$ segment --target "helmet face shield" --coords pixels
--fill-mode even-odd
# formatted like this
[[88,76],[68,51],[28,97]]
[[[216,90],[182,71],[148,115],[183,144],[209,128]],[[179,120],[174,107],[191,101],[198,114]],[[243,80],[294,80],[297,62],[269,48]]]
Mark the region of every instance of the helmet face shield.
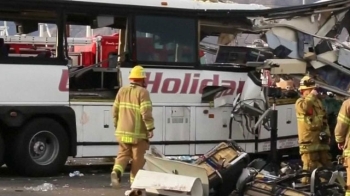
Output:
[[313,79],[309,78],[311,79],[305,80],[303,81],[303,85],[307,87],[316,87],[316,83]]
[[311,76],[304,76],[300,81],[300,85],[299,90],[302,90],[313,89],[317,87],[316,84],[315,80],[310,77]]

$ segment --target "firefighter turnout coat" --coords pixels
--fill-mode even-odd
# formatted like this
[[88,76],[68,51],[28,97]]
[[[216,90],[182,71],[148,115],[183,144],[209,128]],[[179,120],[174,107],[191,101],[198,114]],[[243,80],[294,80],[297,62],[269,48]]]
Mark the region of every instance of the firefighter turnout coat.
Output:
[[310,93],[310,94],[303,98],[298,99],[295,106],[296,110],[298,129],[298,134],[300,150],[300,154],[306,153],[325,150],[329,150],[330,149],[328,144],[322,144],[319,137],[321,132],[326,132],[329,137],[330,133],[327,121],[327,115],[322,103],[316,96]]
[[350,127],[350,98],[343,102],[343,103],[338,114],[337,121],[337,123],[334,134],[335,134],[335,139],[337,143],[344,144],[344,149],[343,153],[344,157],[350,157],[349,133],[350,133],[349,129]]
[[153,131],[154,127],[154,120],[152,116],[152,104],[150,98],[149,92],[145,88],[133,83],[129,86],[123,87],[119,90],[114,103],[114,121],[116,128],[116,136],[119,141],[124,143],[137,144],[139,140],[148,140],[148,131]]

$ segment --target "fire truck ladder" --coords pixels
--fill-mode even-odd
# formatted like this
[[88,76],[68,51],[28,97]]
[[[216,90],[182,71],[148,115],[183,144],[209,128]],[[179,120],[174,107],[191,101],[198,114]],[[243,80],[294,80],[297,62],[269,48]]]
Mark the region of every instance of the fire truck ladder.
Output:
[[[4,42],[7,44],[28,44],[52,45],[56,45],[56,37],[46,37],[28,36],[0,36],[0,38],[4,39]],[[95,39],[93,38],[67,38],[68,45],[85,45],[93,43]]]
[[8,36],[8,30],[7,21],[3,21],[4,25],[2,26],[0,26],[0,36]]

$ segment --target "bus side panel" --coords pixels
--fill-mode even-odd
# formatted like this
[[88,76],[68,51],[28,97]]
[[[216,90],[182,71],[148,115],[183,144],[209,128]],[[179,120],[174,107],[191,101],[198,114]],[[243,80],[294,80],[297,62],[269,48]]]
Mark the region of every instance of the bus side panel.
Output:
[[77,157],[101,157],[116,156],[117,151],[118,147],[114,134],[114,125],[111,111],[112,107],[112,103],[100,102],[71,102],[71,107],[74,108],[76,114],[77,128]]
[[[285,149],[294,148],[299,146],[298,141],[297,121],[296,117],[295,106],[294,104],[288,104],[286,105],[281,105],[277,106],[278,114],[278,135],[277,148],[280,149]],[[259,152],[266,151],[270,151],[270,141],[267,141],[259,143],[259,149],[258,147]],[[260,135],[260,139],[269,139],[271,136],[271,132],[266,130],[263,126]]]
[[165,143],[170,145],[165,145],[164,150],[164,154],[169,155],[184,155],[193,154],[190,151],[190,140],[194,140],[197,138],[191,137],[194,135],[191,134],[190,125],[191,110],[187,107],[182,107],[176,106],[178,107],[165,107],[165,129],[163,130]]
[[163,153],[164,153],[166,146],[162,144],[166,136],[165,128],[166,124],[165,117],[165,107],[157,105],[153,105],[153,114],[155,130],[154,131],[154,135],[152,139],[151,138],[151,142],[156,142],[152,145],[155,147]]
[[82,157],[83,153],[83,147],[78,145],[83,141],[83,121],[84,123],[82,116],[83,118],[83,106],[81,105],[72,105],[71,103],[71,108],[73,109],[75,113],[76,123],[77,143],[77,152],[76,157]]
[[68,104],[69,99],[68,78],[68,68],[65,66],[37,65],[25,65],[3,64],[0,67],[0,93],[1,91],[0,100],[0,104],[31,105],[40,105],[55,104],[57,105]]
[[[100,102],[71,102],[71,106],[75,111],[76,115],[77,127],[77,138],[78,142],[77,153],[77,157],[94,157],[115,156],[118,150],[117,141],[115,135],[115,130],[114,123],[112,115],[112,103]],[[155,120],[155,125],[156,129],[154,133],[154,136],[151,141],[155,143],[154,145],[163,152],[163,145],[158,145],[164,141],[164,127],[163,120],[164,108],[160,107],[154,106],[153,111],[153,116]]]
[[[203,154],[207,152],[217,145],[220,141],[224,141],[228,139],[230,134],[229,129],[230,116],[232,107],[222,107],[218,108],[202,107],[195,107],[195,115],[196,117],[195,122],[196,126],[195,135],[196,140],[202,142],[197,143],[195,153],[198,154]],[[251,137],[247,134],[243,135],[237,122],[233,122],[233,128],[231,138],[239,142],[239,145],[245,150],[245,140]]]

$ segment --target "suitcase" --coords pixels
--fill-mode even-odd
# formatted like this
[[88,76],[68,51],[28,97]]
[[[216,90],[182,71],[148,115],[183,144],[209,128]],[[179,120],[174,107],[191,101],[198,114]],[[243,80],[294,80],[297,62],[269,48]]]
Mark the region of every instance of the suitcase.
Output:
[[254,181],[247,185],[245,187],[243,191],[239,193],[239,195],[244,196],[270,196],[274,195],[283,196],[310,196],[311,194],[309,193],[294,189],[287,187],[285,187],[271,183],[266,182],[258,180],[254,180]]
[[209,182],[209,188],[214,189],[216,196],[226,196],[232,193],[232,192],[236,187],[236,183],[243,169],[247,166],[249,162],[249,158],[248,154],[244,152],[244,150],[233,141],[229,141],[227,142],[223,142],[218,145],[198,159],[194,164],[195,164],[203,168],[207,171]]
[[[291,174],[284,174],[284,176],[278,176],[272,175],[268,172],[263,170],[259,172],[259,170],[253,167],[255,166],[254,161],[263,164],[265,161],[255,160],[249,164],[249,167],[243,169],[242,173],[237,182],[236,188],[239,195],[246,195],[246,191],[249,189],[250,194],[255,193],[253,192],[258,192],[263,195],[265,194],[270,195],[282,195],[286,193],[287,195],[291,192],[297,195],[300,193],[304,194],[304,193],[309,191],[311,185],[301,186],[297,188],[293,187],[298,180],[306,176],[310,176],[312,173],[304,171],[300,173],[298,172]],[[284,186],[286,189],[281,191]],[[281,190],[275,193],[275,190]],[[265,186],[260,185],[265,183]],[[286,188],[287,187],[292,187],[294,188]],[[274,187],[276,189],[270,189]]]
[[266,182],[258,180],[256,180],[244,187],[243,191],[239,192],[237,196],[312,196],[310,195],[317,196],[342,196],[346,193],[341,188],[334,185],[325,185],[323,186],[313,194],[310,192],[299,190],[296,188],[292,188],[275,184],[275,183]]

